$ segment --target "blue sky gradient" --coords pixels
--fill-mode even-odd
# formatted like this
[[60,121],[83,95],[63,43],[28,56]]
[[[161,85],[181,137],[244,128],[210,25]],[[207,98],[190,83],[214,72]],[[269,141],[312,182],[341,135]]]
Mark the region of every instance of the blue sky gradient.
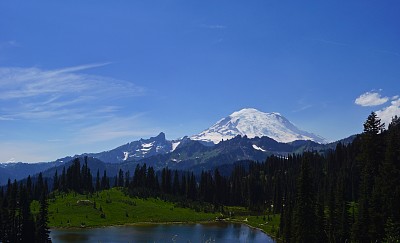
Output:
[[289,1],[72,1],[41,1],[29,2],[4,0],[0,2],[0,162],[15,161],[37,162],[54,160],[63,156],[107,150],[131,141],[156,135],[162,131],[171,139],[199,133],[221,118],[239,109],[250,107],[267,112],[279,112],[302,129],[321,135],[331,141],[343,138],[362,131],[362,124],[371,111],[377,111],[384,121],[389,121],[391,116],[400,113],[400,5],[400,1],[321,1],[299,2]]

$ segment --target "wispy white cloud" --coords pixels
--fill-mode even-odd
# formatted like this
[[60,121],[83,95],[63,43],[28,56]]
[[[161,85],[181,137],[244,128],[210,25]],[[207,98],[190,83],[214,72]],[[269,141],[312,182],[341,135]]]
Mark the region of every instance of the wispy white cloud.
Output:
[[355,104],[362,106],[376,106],[381,105],[387,102],[390,99],[387,97],[382,97],[380,96],[382,95],[377,92],[366,92],[358,97],[355,101]]
[[2,106],[0,109],[0,120],[25,119],[62,119],[64,120],[79,119],[94,115],[99,116],[106,116],[116,111],[118,105],[112,103],[115,99],[119,99],[135,97],[144,95],[146,91],[145,88],[137,86],[130,82],[102,76],[84,74],[79,72],[89,69],[107,65],[110,63],[100,63],[98,64],[91,64],[52,70],[44,70],[37,68],[20,68],[0,67],[0,103]]
[[201,26],[202,28],[213,29],[218,29],[220,30],[225,29],[228,27],[224,25],[214,24],[216,25],[210,25],[202,24]]
[[295,113],[298,112],[299,112],[312,108],[313,106],[307,99],[307,97],[302,97],[296,101],[297,104],[295,105],[298,107],[291,111]]
[[393,117],[397,115],[399,118],[400,116],[400,100],[398,96],[396,100],[392,100],[390,105],[380,110],[376,111],[377,116],[387,125],[390,124],[391,121]]
[[11,121],[16,119],[4,116],[0,116],[0,121]]
[[292,111],[292,112],[296,112],[294,113],[299,112],[300,112],[308,109],[313,107],[313,105],[307,104],[309,105],[304,105],[300,107],[299,108]]
[[66,140],[62,139],[48,139],[47,142],[56,143],[63,142]]

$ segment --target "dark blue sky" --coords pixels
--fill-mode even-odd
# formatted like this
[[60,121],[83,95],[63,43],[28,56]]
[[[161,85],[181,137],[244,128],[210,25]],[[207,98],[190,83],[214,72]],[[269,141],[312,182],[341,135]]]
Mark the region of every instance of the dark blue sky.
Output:
[[102,151],[142,137],[149,137],[164,131],[169,139],[198,133],[220,119],[239,109],[250,107],[267,112],[279,112],[301,128],[316,133],[330,140],[336,140],[362,131],[362,123],[371,111],[377,111],[385,121],[399,112],[400,76],[400,1],[158,1],[5,1],[0,2],[0,148],[0,161],[31,161],[52,160],[77,153]]

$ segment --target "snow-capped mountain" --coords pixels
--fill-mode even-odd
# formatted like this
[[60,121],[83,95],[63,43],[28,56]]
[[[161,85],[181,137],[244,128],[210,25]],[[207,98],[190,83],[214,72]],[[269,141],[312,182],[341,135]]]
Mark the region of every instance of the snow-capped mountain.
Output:
[[286,143],[292,142],[298,140],[310,140],[319,143],[326,143],[327,141],[323,138],[319,136],[299,129],[287,119],[278,113],[265,113],[252,108],[247,108],[233,113],[227,117],[220,120],[212,126],[199,134],[191,136],[190,139],[208,142],[218,143],[222,140],[228,140],[238,135],[245,136],[249,138],[267,136],[279,142]]

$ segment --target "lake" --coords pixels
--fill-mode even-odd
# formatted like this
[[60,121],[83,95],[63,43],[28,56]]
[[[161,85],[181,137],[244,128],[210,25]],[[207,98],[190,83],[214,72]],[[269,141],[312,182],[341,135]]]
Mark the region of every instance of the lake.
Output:
[[50,236],[53,242],[142,242],[253,242],[275,242],[273,239],[259,230],[251,228],[245,225],[228,223],[209,223],[205,224],[159,224],[127,226],[121,226],[84,229],[51,229]]

